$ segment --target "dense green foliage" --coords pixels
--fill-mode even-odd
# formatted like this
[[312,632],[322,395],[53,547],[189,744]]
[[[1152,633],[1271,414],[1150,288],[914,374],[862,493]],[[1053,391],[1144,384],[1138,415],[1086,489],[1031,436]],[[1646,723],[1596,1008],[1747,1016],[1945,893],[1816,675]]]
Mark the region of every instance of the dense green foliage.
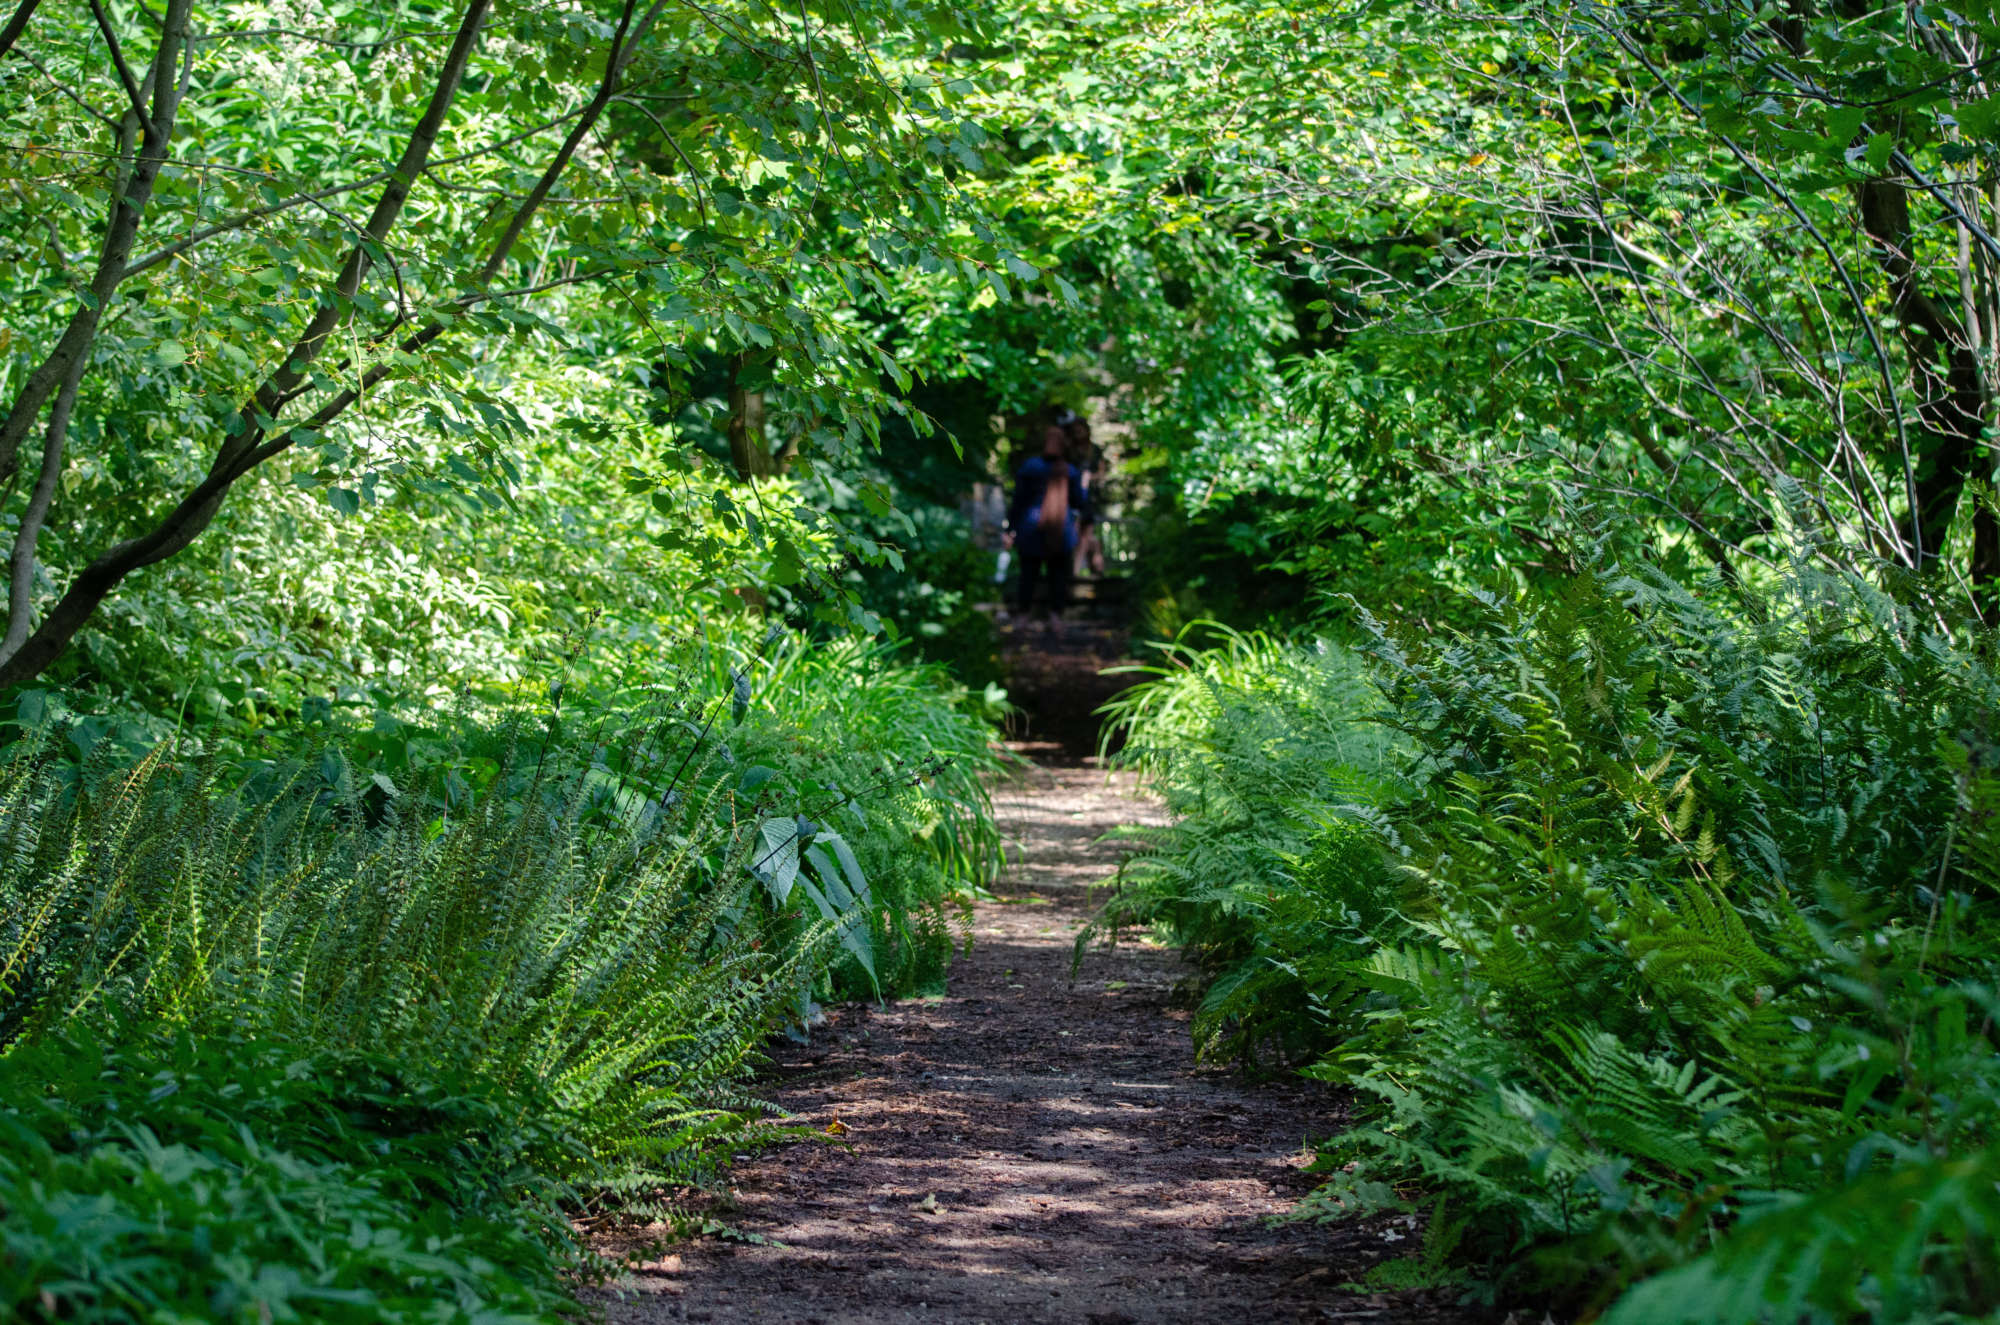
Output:
[[[1142,669],[1154,677],[1112,702],[1105,735],[1129,737],[1120,758],[1148,775],[1174,821],[1136,834],[1145,849],[1126,865],[1104,925],[1159,924],[1213,976],[1193,1025],[1201,1053],[1277,1063],[1305,1062],[1342,1028],[1338,1017],[1354,986],[1345,968],[1368,943],[1395,886],[1362,824],[1342,813],[1401,801],[1401,746],[1387,730],[1364,721],[1382,703],[1357,657],[1324,641],[1298,649],[1266,636],[1200,624],[1161,650],[1163,663]],[[1204,632],[1221,636],[1205,650],[1193,646]]]
[[79,763],[60,723],[24,734],[0,771],[0,1036],[22,1047],[7,1060],[0,1105],[22,1143],[0,1189],[8,1300],[59,1317],[93,1303],[115,1320],[159,1309],[255,1320],[262,1309],[338,1318],[430,1318],[440,1303],[531,1318],[567,1300],[558,1270],[587,1263],[559,1205],[583,1200],[636,1210],[709,1171],[721,1146],[742,1146],[758,1112],[742,1081],[762,1039],[811,1015],[813,999],[917,989],[937,979],[953,944],[957,889],[987,877],[997,845],[985,806],[986,726],[957,707],[947,681],[877,648],[769,640],[760,659],[722,637],[689,664],[678,686],[629,711],[570,707],[488,729],[461,717],[440,731],[323,735],[299,756],[240,761],[170,742],[128,765],[105,740]]
[[1266,10],[1113,6],[1021,41],[1012,69],[1048,88],[1009,104],[1023,156],[1007,218],[1084,280],[1069,351],[1117,380],[1159,503],[1153,621],[1170,636],[1194,611],[1346,643],[1301,648],[1227,634],[1207,653],[1179,638],[1154,684],[1111,710],[1177,817],[1125,871],[1105,923],[1154,922],[1188,946],[1207,974],[1195,1025],[1204,1052],[1308,1070],[1362,1090],[1375,1113],[1327,1153],[1326,1214],[1418,1201],[1433,1211],[1428,1249],[1393,1273],[1601,1311],[1634,1279],[1621,1319],[1903,1318],[1993,1309],[1989,806],[1993,598],[2000,547],[1991,501],[1996,267],[1991,17],[1919,7],[1462,5],[1447,2]]
[[[936,987],[965,902],[999,856],[980,780],[1001,695],[991,558],[960,511],[974,484],[1001,481],[1053,404],[1111,423],[1140,630],[1164,642],[1153,677],[1110,715],[1175,816],[1128,868],[1105,922],[1159,924],[1198,958],[1202,1053],[1346,1082],[1369,1113],[1326,1150],[1325,1216],[1414,1203],[1431,1210],[1426,1250],[1389,1273],[1632,1319],[1909,1318],[1996,1309],[1995,1222],[1995,623],[2000,620],[2000,242],[1994,16],[1915,4],[1235,3],[769,4],[17,1],[0,17],[0,540],[7,548],[0,823],[0,1275],[10,1309],[53,1317],[547,1315],[581,1256],[563,1212],[655,1203],[751,1126],[743,1073],[766,1035],[812,1021],[815,1001]],[[316,1211],[318,1241],[250,1210]]]
[[0,1063],[0,1208],[0,1301],[14,1320],[541,1320],[565,1308],[560,1276],[578,1252],[557,1202],[570,1193],[549,1175],[588,1166],[577,1143],[531,1103],[492,1090],[472,1076],[427,1080],[395,1060],[214,1036],[161,1033],[109,1050],[87,1038],[66,1037],[17,1051]]
[[[1039,274],[954,225],[944,147],[976,165],[980,134],[921,71],[926,43],[973,35],[955,12],[510,6],[94,7],[28,2],[0,37],[7,130],[0,445],[11,588],[0,670],[18,718],[0,755],[0,1104],[10,1136],[0,1201],[5,1310],[57,1319],[547,1319],[592,1264],[568,1221],[579,1209],[676,1217],[671,1194],[759,1135],[745,1076],[767,1037],[811,1023],[818,1001],[934,989],[999,849],[983,787],[998,699],[970,617],[956,494],[984,451],[954,462],[876,344],[882,261],[947,260],[986,289]],[[888,630],[963,665],[979,693],[903,648],[862,639]]]
[[1182,816],[1132,868],[1107,920],[1162,923],[1214,970],[1197,1029],[1211,1053],[1317,1052],[1308,1074],[1352,1084],[1374,1103],[1366,1120],[1325,1148],[1333,1180],[1313,1201],[1327,1215],[1429,1201],[1432,1239],[1512,1293],[1558,1289],[1600,1307],[1629,1278],[1687,1263],[1624,1301],[1620,1320],[1791,1318],[1802,1310],[1888,1319],[1987,1306],[2000,1079],[1995,1073],[1991,727],[2000,677],[1927,621],[1857,581],[1799,564],[1752,616],[1624,558],[1527,599],[1470,603],[1481,629],[1452,640],[1378,626],[1371,683],[1349,654],[1247,639],[1170,672],[1121,706],[1142,760]]
[[[900,10],[879,27],[843,12],[776,14],[754,4],[715,14],[653,3],[587,13],[541,7],[346,7],[300,16],[221,13],[178,0],[164,11],[22,5],[18,58],[7,65],[10,209],[4,226],[10,303],[25,312],[8,337],[0,479],[40,464],[36,489],[16,506],[10,625],[0,648],[0,685],[43,673],[129,577],[186,549],[274,469],[348,515],[379,502],[458,496],[497,514],[561,429],[640,495],[677,488],[645,421],[692,400],[709,362],[729,362],[727,394],[779,392],[768,416],[806,463],[851,463],[887,413],[909,411],[883,384],[906,380],[852,316],[886,254],[938,263],[951,208],[937,164],[948,139],[970,157],[980,137],[898,51],[972,34],[948,7]],[[949,247],[952,262],[1010,281],[1007,253]],[[810,553],[772,531],[786,580],[808,573]],[[666,501],[679,546],[702,542]],[[744,473],[770,471],[746,441]]]

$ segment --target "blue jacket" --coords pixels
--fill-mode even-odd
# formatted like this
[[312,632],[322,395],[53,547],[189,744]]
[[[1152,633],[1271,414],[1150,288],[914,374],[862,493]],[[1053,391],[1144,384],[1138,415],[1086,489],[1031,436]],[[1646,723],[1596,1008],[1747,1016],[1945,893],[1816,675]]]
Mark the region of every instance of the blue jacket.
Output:
[[1009,508],[1008,527],[1015,533],[1017,547],[1026,556],[1046,556],[1051,551],[1041,527],[1041,506],[1049,485],[1056,477],[1052,465],[1061,465],[1067,472],[1069,511],[1062,537],[1062,548],[1073,551],[1078,541],[1080,516],[1088,509],[1089,499],[1076,466],[1064,461],[1052,461],[1040,455],[1028,459],[1017,472],[1013,500]]

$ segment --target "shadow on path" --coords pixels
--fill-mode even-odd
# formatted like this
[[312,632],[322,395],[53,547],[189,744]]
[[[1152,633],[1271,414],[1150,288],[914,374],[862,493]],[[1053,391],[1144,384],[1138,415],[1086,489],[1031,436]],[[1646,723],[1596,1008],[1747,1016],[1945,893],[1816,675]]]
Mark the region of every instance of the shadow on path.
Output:
[[1157,806],[1131,796],[1128,782],[1081,764],[1028,770],[995,788],[995,804],[1016,855],[993,900],[974,908],[972,949],[953,965],[947,996],[839,1008],[806,1045],[782,1046],[762,1093],[814,1128],[843,1123],[849,1148],[809,1142],[769,1152],[737,1166],[720,1218],[783,1247],[704,1240],[631,1275],[606,1305],[611,1322],[732,1321],[835,1325],[865,1322],[1059,1322],[1418,1321],[1455,1314],[1421,1297],[1342,1291],[1340,1285],[1413,1245],[1394,1220],[1326,1227],[1269,1224],[1309,1188],[1306,1141],[1339,1125],[1339,1097],[1303,1081],[1250,1086],[1225,1073],[1194,1070],[1185,1013],[1169,1006],[1184,969],[1172,952],[1136,940],[1089,954],[1071,983],[1072,939],[1092,909],[1088,889],[1116,872],[1121,848],[1100,838],[1120,824],[1158,820]]

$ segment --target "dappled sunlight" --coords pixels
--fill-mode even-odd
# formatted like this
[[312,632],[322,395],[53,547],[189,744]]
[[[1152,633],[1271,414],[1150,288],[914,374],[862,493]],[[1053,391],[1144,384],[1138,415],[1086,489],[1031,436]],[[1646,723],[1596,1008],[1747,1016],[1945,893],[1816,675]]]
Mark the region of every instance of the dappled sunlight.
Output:
[[1296,1082],[1249,1088],[1225,1074],[1194,1069],[1185,1015],[1168,1002],[1187,972],[1171,952],[1138,942],[1086,953],[1072,983],[1072,939],[1089,913],[1091,887],[1116,869],[1120,848],[1102,838],[1116,824],[1158,818],[1154,805],[1131,797],[1129,777],[1083,767],[1031,770],[994,788],[1002,832],[1025,849],[975,916],[973,948],[957,962],[944,997],[844,1007],[810,1045],[782,1052],[773,1095],[805,1126],[843,1125],[842,1145],[795,1145],[740,1166],[717,1216],[786,1248],[702,1243],[680,1249],[674,1271],[637,1271],[609,1304],[613,1320],[1036,1321],[1208,1321],[1253,1305],[1286,1320],[1330,1300],[1364,1311],[1382,1309],[1372,1294],[1327,1294],[1399,1250],[1372,1226],[1273,1225],[1311,1185],[1309,1141],[1339,1127],[1338,1101],[1326,1090]]
[[615,1322],[1163,1324],[1502,1321],[2000,1320],[2000,27],[1994,4],[1348,0],[796,0],[0,0],[0,1137],[0,1320],[568,1321],[591,1290]]

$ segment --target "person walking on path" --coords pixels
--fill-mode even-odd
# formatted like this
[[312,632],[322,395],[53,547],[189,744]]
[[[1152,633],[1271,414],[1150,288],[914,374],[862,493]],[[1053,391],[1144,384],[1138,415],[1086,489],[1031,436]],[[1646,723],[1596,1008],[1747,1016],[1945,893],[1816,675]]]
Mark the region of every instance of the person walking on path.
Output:
[[1068,432],[1068,453],[1074,467],[1079,470],[1085,505],[1078,517],[1078,532],[1072,564],[1073,575],[1078,578],[1088,574],[1100,577],[1105,573],[1105,559],[1098,531],[1099,497],[1098,486],[1104,466],[1103,451],[1092,443],[1090,424],[1082,416],[1067,411],[1056,421]]
[[1042,452],[1026,461],[1017,472],[1014,493],[1008,516],[1008,529],[1021,564],[1017,607],[1024,616],[1034,610],[1036,582],[1046,576],[1048,583],[1046,611],[1057,618],[1067,604],[1073,559],[1079,535],[1080,522],[1090,503],[1078,470],[1068,459],[1066,430],[1052,423],[1044,430]]

